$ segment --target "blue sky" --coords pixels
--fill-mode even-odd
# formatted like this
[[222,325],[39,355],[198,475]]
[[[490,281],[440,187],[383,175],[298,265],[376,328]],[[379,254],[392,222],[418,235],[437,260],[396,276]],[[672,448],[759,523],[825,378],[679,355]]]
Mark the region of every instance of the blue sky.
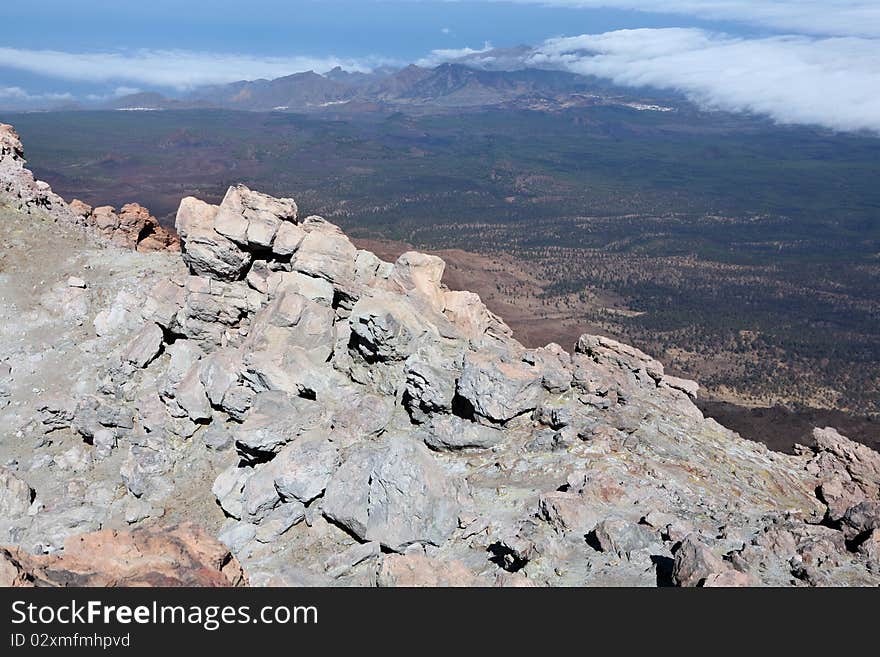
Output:
[[537,65],[602,76],[624,85],[677,89],[704,106],[766,114],[782,122],[819,123],[836,129],[880,129],[880,3],[875,0],[494,0],[445,1],[429,0],[214,0],[133,2],[129,0],[3,0],[0,4],[0,109],[49,106],[71,101],[95,100],[142,89],[181,94],[198,85],[283,75],[304,70],[326,71],[338,64],[349,70],[367,70],[383,64],[432,63],[455,58],[460,49],[530,45],[536,50],[522,65]]

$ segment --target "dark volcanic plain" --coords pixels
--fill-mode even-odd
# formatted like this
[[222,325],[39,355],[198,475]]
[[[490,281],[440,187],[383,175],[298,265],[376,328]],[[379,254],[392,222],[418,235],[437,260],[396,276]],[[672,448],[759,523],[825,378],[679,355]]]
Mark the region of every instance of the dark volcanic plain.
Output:
[[[705,399],[737,405],[704,405],[704,410],[746,435],[787,450],[809,416],[847,428],[812,409],[836,410],[852,420],[862,441],[877,447],[880,367],[880,140],[870,135],[840,135],[817,129],[779,127],[757,119],[701,112],[683,104],[671,112],[642,111],[622,106],[577,107],[544,112],[513,108],[427,114],[369,111],[310,114],[216,110],[62,112],[3,115],[23,136],[33,170],[67,200],[77,197],[93,205],[139,202],[169,224],[181,197],[192,194],[217,203],[228,185],[239,181],[277,196],[294,196],[306,212],[322,214],[381,255],[393,256],[411,246],[441,253],[448,262],[447,283],[476,291],[513,326],[522,342],[532,345],[555,341],[569,347],[583,331],[607,333],[657,356],[671,370],[700,380]],[[763,415],[749,406],[787,406]]]

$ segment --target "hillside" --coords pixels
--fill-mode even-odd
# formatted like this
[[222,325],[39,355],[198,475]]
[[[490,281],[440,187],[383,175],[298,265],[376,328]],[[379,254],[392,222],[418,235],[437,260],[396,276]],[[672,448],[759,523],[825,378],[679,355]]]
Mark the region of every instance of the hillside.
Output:
[[[197,583],[269,585],[632,585],[636,586],[873,585],[880,583],[880,455],[830,429],[816,430],[816,446],[791,455],[774,453],[706,419],[692,401],[698,384],[666,374],[663,365],[638,349],[598,335],[582,334],[574,345],[526,348],[476,294],[446,287],[442,259],[407,251],[392,263],[355,246],[338,227],[315,215],[303,216],[296,202],[232,185],[218,206],[186,196],[175,215],[181,251],[142,251],[111,244],[94,223],[83,222],[25,168],[21,146],[10,127],[3,125],[3,181],[0,367],[0,509],[0,580],[11,584],[83,582],[90,555],[74,545],[95,544],[92,576],[109,566],[101,556],[178,535],[181,563],[209,579]],[[126,570],[120,584],[144,579]]]

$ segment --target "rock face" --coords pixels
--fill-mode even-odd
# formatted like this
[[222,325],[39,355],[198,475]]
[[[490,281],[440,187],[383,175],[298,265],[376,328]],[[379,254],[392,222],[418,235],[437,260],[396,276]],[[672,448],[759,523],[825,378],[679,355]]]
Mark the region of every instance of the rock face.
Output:
[[129,532],[104,531],[72,537],[66,542],[63,554],[46,556],[33,556],[16,549],[0,549],[0,586],[58,586],[62,587],[147,586],[180,586],[223,587],[247,585],[244,574],[237,561],[224,546],[194,525],[184,525],[164,531],[139,529]]
[[11,125],[0,123],[0,200],[25,213],[40,211],[46,212],[58,220],[76,222],[77,218],[61,197],[53,193],[49,185],[42,181],[35,180],[33,175],[25,166],[24,150],[19,136]]
[[[186,197],[176,215],[182,255],[128,253],[129,258],[150,258],[156,269],[98,303],[95,278],[83,277],[84,287],[68,283],[70,272],[58,277],[65,294],[96,300],[71,310],[98,335],[87,341],[65,337],[72,324],[57,324],[55,341],[72,345],[65,359],[83,358],[82,381],[28,403],[25,361],[38,370],[39,361],[0,351],[0,379],[22,404],[0,414],[0,429],[30,451],[11,451],[0,487],[0,541],[14,545],[12,579],[41,571],[24,552],[68,556],[81,532],[124,529],[190,519],[209,529],[243,565],[251,584],[313,585],[874,585],[878,584],[878,455],[829,429],[817,434],[818,447],[795,456],[773,453],[704,418],[691,400],[697,384],[666,375],[661,364],[635,348],[601,336],[583,335],[571,353],[559,345],[527,350],[475,294],[449,290],[442,284],[443,260],[408,252],[392,264],[355,247],[339,229],[316,215],[301,217],[295,201],[270,197],[237,184],[217,206]],[[134,582],[116,574],[102,581]]]
[[72,223],[88,227],[115,245],[144,252],[166,250],[179,251],[179,241],[174,233],[161,226],[156,218],[150,215],[149,211],[136,203],[127,204],[118,212],[111,206],[92,207],[75,198],[68,206],[61,197],[54,193],[46,182],[35,180],[31,171],[27,169],[21,140],[11,125],[0,123],[0,202],[27,213],[41,211],[46,213],[57,221]]
[[75,198],[69,206],[73,214],[86,225],[94,227],[100,235],[115,245],[144,252],[159,251],[179,251],[179,241],[176,235],[159,224],[158,220],[150,214],[149,210],[136,203],[125,204],[118,212],[113,206],[102,206],[94,208]]

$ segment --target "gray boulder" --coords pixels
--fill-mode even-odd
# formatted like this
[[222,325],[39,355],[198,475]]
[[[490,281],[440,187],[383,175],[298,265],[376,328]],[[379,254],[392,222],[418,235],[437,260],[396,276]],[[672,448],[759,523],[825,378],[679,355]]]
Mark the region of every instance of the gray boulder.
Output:
[[432,449],[439,451],[452,451],[466,449],[488,449],[505,442],[505,433],[499,429],[474,423],[452,415],[440,415],[433,417],[417,431],[417,435]]
[[319,430],[303,436],[294,442],[284,447],[273,461],[274,484],[281,497],[286,500],[294,499],[307,504],[322,494],[339,464],[339,449],[325,437],[323,432]]
[[376,541],[388,549],[400,552],[415,543],[441,545],[455,529],[459,507],[455,487],[424,445],[407,436],[395,435],[383,441],[354,445],[328,485],[324,497],[323,514],[364,541]]
[[23,480],[6,468],[0,467],[0,518],[12,518],[23,515],[27,512],[34,499],[35,491]]
[[219,208],[192,197],[187,197],[182,200],[178,210],[175,225],[181,240],[182,257],[192,273],[198,276],[205,276],[219,280],[238,280],[251,264],[252,256],[250,252],[243,250],[231,240],[214,230],[214,222]]
[[477,415],[495,422],[504,422],[524,413],[534,410],[541,403],[544,393],[542,386],[542,371],[525,361],[505,360],[506,353],[499,353],[493,350],[482,350],[477,352],[471,352],[465,355],[463,372],[458,382],[457,391],[459,395],[470,403]]

